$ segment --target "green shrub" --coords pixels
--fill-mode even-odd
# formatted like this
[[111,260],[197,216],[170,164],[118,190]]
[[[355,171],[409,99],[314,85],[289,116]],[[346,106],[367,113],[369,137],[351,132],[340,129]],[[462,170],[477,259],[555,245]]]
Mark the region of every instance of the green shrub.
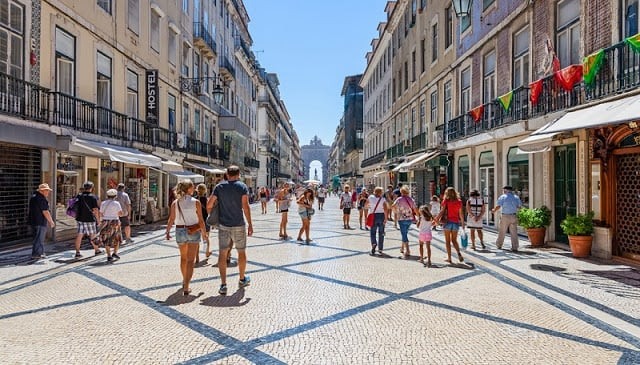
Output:
[[518,224],[526,229],[533,228],[540,228],[548,226],[551,222],[551,211],[544,205],[538,208],[522,208],[517,212]]
[[592,211],[586,214],[579,214],[575,215],[568,214],[564,220],[560,224],[561,227],[564,233],[569,236],[588,236],[593,234],[594,230],[594,226],[593,222],[594,212]]

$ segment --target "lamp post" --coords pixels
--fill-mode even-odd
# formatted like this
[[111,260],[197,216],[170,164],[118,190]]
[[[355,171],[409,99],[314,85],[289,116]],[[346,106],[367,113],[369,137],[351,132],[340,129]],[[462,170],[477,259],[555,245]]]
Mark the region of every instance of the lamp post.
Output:
[[452,2],[456,15],[458,18],[470,16],[471,8],[473,1],[474,0],[452,0]]
[[204,94],[207,88],[203,88],[203,86],[208,86],[210,82],[214,83],[212,90],[213,98],[216,104],[220,104],[223,102],[225,93],[224,88],[227,86],[222,78],[218,77],[210,77],[206,77],[192,78],[186,78],[180,77],[180,83],[181,91],[185,92],[192,91],[200,95]]

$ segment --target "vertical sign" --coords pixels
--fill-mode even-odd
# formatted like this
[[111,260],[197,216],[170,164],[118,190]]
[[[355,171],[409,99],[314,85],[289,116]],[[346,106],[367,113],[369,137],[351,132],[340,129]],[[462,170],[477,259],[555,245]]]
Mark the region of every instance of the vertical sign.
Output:
[[152,70],[146,70],[146,122],[157,125],[159,120],[159,93],[158,70],[156,69]]

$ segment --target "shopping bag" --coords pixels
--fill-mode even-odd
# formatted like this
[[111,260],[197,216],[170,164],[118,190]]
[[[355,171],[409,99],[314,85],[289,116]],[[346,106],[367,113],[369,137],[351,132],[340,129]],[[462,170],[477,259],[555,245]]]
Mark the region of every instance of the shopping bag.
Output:
[[369,213],[366,218],[366,227],[368,227],[369,228],[373,226],[374,220],[374,215],[373,213]]
[[468,236],[465,230],[463,229],[462,228],[459,232],[460,242],[461,242],[461,246],[466,249],[468,245]]

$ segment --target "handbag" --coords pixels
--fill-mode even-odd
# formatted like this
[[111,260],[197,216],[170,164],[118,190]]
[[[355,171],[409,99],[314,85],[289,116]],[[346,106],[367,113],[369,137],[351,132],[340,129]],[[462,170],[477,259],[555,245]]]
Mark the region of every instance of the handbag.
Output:
[[375,213],[377,207],[382,199],[382,197],[380,197],[374,208],[373,212],[368,214],[366,220],[365,226],[370,228],[371,227],[372,227],[374,223]]
[[216,200],[216,202],[212,209],[209,213],[206,222],[207,225],[214,227],[219,225],[219,215],[220,213],[219,204]]
[[468,245],[468,236],[465,230],[461,228],[459,231],[459,235],[461,244],[462,247],[466,249]]
[[307,214],[310,216],[314,215],[315,213],[315,209],[313,208],[308,208],[307,210]]
[[[447,221],[447,215],[448,207],[447,209],[448,204],[444,204],[444,208],[442,209],[441,210],[439,214],[437,215],[436,220],[439,224],[443,226],[446,225]],[[443,218],[445,218],[444,220],[443,222]]]
[[[200,231],[200,225],[198,224],[195,224],[191,225],[185,226],[189,235],[192,235]],[[176,202],[176,203],[181,216],[182,216],[183,221],[185,221],[184,216],[181,209],[179,201]]]

